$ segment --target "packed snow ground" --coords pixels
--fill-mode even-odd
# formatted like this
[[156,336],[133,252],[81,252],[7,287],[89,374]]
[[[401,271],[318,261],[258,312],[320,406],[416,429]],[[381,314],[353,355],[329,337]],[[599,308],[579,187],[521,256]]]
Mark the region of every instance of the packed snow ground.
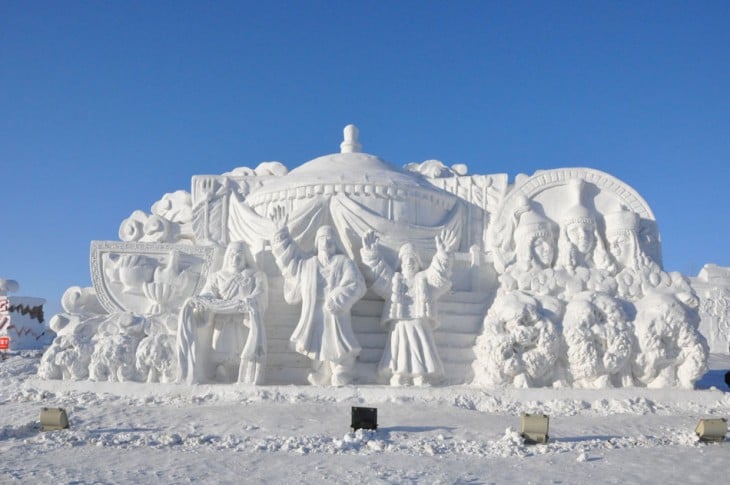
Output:
[[[376,386],[321,388],[302,386],[177,385],[43,381],[35,376],[40,353],[23,351],[0,363],[0,483],[177,483],[200,482],[239,483],[314,483],[318,482],[381,483],[404,482],[439,483],[568,483],[702,483],[722,481],[730,461],[730,443],[702,444],[692,431],[701,417],[730,417],[730,395],[722,377],[730,367],[730,356],[712,355],[710,371],[695,391],[675,390],[620,389],[607,391],[535,389],[519,390],[486,390],[464,387],[394,389]],[[539,412],[550,415],[550,442],[546,445],[525,445],[518,435],[521,412]],[[379,430],[349,432],[350,406],[378,407]],[[40,432],[39,415],[41,406],[66,408],[71,428],[63,431]]]

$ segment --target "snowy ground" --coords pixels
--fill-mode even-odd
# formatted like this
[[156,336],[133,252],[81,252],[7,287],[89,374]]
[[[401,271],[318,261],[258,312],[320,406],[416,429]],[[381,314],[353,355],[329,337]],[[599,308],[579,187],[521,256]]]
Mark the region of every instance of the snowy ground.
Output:
[[[700,444],[692,431],[700,417],[730,417],[730,394],[722,378],[730,366],[730,357],[715,355],[710,362],[713,369],[699,384],[698,391],[626,389],[605,392],[569,390],[483,390],[467,387],[393,389],[375,386],[326,389],[298,386],[193,386],[44,381],[34,377],[40,354],[30,352],[14,355],[0,364],[0,483],[185,483],[194,481],[228,483],[306,483],[320,482],[379,483],[406,482],[439,483],[603,483],[693,483],[722,482],[730,462],[730,443]],[[518,435],[520,413],[541,411],[550,416],[550,442],[546,445],[524,445]],[[374,432],[349,432],[350,406],[377,406],[380,428]],[[42,406],[66,408],[72,427],[68,430],[40,433],[39,414]]]

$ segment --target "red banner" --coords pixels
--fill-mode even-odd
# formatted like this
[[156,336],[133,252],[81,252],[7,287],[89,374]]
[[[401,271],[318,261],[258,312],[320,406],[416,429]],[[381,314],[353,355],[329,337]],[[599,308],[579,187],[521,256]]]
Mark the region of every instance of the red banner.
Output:
[[0,337],[0,350],[9,350],[10,340],[10,338],[8,337]]

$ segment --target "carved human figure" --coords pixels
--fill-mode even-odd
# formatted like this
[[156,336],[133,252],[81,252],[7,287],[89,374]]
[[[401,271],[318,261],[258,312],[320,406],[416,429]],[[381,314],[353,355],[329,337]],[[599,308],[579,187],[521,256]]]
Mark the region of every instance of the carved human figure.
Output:
[[631,372],[631,360],[634,350],[631,328],[619,302],[605,294],[597,293],[584,293],[572,299],[566,307],[563,323],[563,335],[566,343],[567,363],[573,386],[577,388],[601,388],[627,386],[632,385]]
[[528,209],[520,215],[519,223],[514,233],[515,247],[515,261],[506,268],[505,272],[500,279],[502,290],[520,290],[532,293],[544,295],[552,293],[555,288],[555,279],[553,267],[555,262],[556,250],[554,225],[550,220],[533,211]]
[[361,253],[363,263],[368,267],[373,282],[372,289],[385,300],[381,321],[388,331],[388,339],[377,371],[382,375],[391,375],[389,383],[395,387],[412,383],[419,386],[428,384],[443,374],[443,365],[438,353],[433,331],[438,325],[436,305],[437,299],[451,287],[451,274],[453,262],[452,252],[457,240],[454,231],[444,231],[435,238],[437,251],[428,267],[424,269],[419,256],[411,242],[402,245],[398,253],[399,265],[394,269],[384,260],[379,249],[378,238],[372,230],[362,237],[363,246]]
[[[248,261],[246,245],[241,242],[232,242],[226,248],[221,269],[210,275],[200,295],[186,299],[179,314],[177,345],[180,380],[190,383],[202,383],[212,378],[220,382],[231,382],[236,380],[242,383],[263,384],[266,361],[266,342],[264,324],[264,313],[267,306],[268,287],[265,274],[255,269]],[[244,327],[249,328],[247,337]]]
[[539,301],[531,296],[519,291],[511,291],[497,296],[484,321],[484,331],[478,338],[475,346],[477,357],[474,366],[474,383],[487,386],[497,386],[512,385],[516,387],[538,387],[551,385],[562,377],[557,368],[558,358],[561,347],[561,338],[556,325],[548,318]]
[[698,332],[696,323],[687,308],[671,295],[655,291],[636,303],[637,313],[634,323],[639,350],[633,366],[633,373],[638,382],[650,388],[679,387],[691,389],[707,370],[708,347],[705,338]]
[[612,293],[615,289],[615,283],[610,276],[614,271],[613,263],[609,257],[599,233],[596,218],[583,202],[584,182],[580,179],[572,179],[569,183],[569,189],[575,203],[563,213],[561,223],[558,244],[558,258],[557,265],[562,269],[563,276],[560,280],[560,284],[566,289],[566,295],[578,293],[585,290],[596,290]]
[[307,380],[314,385],[345,385],[351,383],[355,361],[361,350],[351,325],[351,307],[367,292],[364,279],[356,264],[344,255],[336,253],[336,235],[332,226],[322,226],[316,231],[315,242],[316,255],[304,255],[290,235],[286,224],[288,219],[281,207],[273,209],[272,217],[276,230],[271,239],[272,251],[285,281],[284,296],[288,304],[302,303],[301,315],[297,325],[290,338],[295,351],[311,359],[312,369]]
[[638,236],[640,225],[639,217],[636,213],[622,208],[621,210],[605,215],[606,235],[609,251],[615,260],[617,273],[615,277],[617,284],[617,293],[619,297],[632,301],[639,300],[651,287],[669,286],[671,282],[670,276],[663,272],[660,267],[645,254],[641,247]]

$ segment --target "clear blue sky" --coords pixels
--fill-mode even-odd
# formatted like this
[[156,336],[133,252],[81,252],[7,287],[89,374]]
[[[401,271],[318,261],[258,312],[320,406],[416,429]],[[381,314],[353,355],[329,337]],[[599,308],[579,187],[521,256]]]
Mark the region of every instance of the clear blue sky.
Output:
[[57,312],[62,292],[71,285],[90,286],[88,262],[90,240],[116,240],[119,223],[137,209],[146,210],[166,192],[190,188],[190,177],[277,159],[292,168],[316,156],[338,151],[343,125],[358,124],[364,149],[398,165],[435,158],[449,164],[466,163],[472,173],[532,173],[537,169],[586,165],[613,174],[638,190],[656,213],[662,236],[666,269],[694,275],[707,262],[730,266],[730,196],[730,1],[578,1],[574,2],[378,1],[253,1],[249,2],[117,1],[0,1],[0,160],[3,208],[0,242],[0,277],[18,279],[22,295],[48,298],[47,313]]

